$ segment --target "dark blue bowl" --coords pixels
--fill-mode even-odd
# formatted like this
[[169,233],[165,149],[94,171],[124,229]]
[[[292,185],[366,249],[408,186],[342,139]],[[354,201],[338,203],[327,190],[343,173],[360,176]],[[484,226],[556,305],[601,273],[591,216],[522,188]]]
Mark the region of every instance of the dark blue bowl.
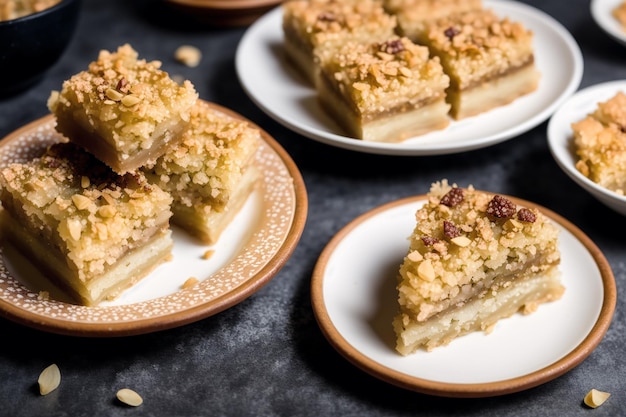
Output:
[[76,28],[80,6],[80,0],[62,0],[59,4],[39,12],[15,19],[0,22],[0,96],[13,95],[30,87],[39,81],[50,67],[57,62],[71,40]]

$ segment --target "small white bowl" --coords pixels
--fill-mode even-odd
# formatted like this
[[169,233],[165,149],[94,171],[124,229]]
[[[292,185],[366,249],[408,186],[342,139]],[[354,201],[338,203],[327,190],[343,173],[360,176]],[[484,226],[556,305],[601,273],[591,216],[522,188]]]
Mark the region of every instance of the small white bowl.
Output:
[[547,130],[548,144],[553,157],[557,163],[566,174],[580,186],[605,205],[622,215],[626,215],[626,196],[618,194],[593,182],[576,169],[575,164],[578,159],[575,153],[573,142],[573,132],[570,124],[583,119],[597,108],[597,104],[611,98],[619,91],[626,92],[626,80],[617,80],[588,87],[576,93],[555,112],[549,121]]
[[612,14],[613,10],[621,4],[622,0],[591,0],[590,7],[590,12],[596,24],[612,38],[626,47],[626,33],[619,22]]

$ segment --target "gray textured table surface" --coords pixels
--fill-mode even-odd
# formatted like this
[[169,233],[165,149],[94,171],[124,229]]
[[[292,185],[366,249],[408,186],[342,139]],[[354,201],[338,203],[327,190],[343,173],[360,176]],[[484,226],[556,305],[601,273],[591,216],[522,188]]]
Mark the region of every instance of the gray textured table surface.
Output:
[[[233,57],[245,28],[213,29],[185,22],[155,1],[85,0],[76,35],[67,52],[39,84],[20,95],[0,101],[0,137],[47,113],[45,103],[49,93],[70,75],[83,69],[100,49],[113,49],[128,41],[146,58],[163,60],[165,70],[184,75],[194,83],[202,98],[229,107],[259,124],[281,143],[299,166],[309,193],[309,215],[300,243],[282,270],[262,289],[238,305],[205,320],[171,330],[134,337],[106,339],[75,338],[36,331],[0,318],[0,415],[5,416],[443,416],[459,415],[476,416],[613,416],[626,413],[626,370],[623,287],[626,279],[626,219],[605,208],[566,177],[551,158],[546,141],[546,122],[518,137],[492,147],[455,155],[420,157],[392,157],[356,153],[324,145],[290,132],[260,111],[247,97],[236,78]],[[335,233],[356,216],[389,201],[426,192],[432,182],[442,178],[527,199],[554,210],[581,228],[601,248],[612,267],[619,291],[615,316],[604,340],[583,363],[557,379],[525,392],[485,399],[449,399],[423,395],[384,383],[350,364],[332,348],[319,330],[311,308],[309,283],[317,257]],[[624,48],[607,37],[592,21],[588,1],[527,1],[560,21],[573,35],[584,53],[585,67],[581,88],[604,81],[625,78],[626,56]],[[36,382],[40,370],[54,361],[63,371],[62,387],[46,397],[38,396]],[[200,67],[187,69],[170,58],[180,44],[196,44],[205,54]],[[115,390],[130,385],[143,395],[145,402],[140,408],[124,408],[115,402]],[[582,406],[583,395],[592,387],[612,392],[609,402],[594,411]]]

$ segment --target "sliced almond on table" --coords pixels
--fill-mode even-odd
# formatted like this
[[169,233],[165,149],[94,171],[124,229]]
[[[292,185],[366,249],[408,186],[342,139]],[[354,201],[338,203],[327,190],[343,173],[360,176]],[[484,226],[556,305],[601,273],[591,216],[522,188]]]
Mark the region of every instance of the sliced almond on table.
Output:
[[38,383],[41,395],[46,395],[53,391],[60,385],[61,377],[60,370],[56,364],[52,364],[43,370],[40,375],[38,379]]
[[143,403],[143,399],[138,393],[131,389],[123,388],[118,391],[116,395],[119,401],[130,406],[136,407]]
[[588,406],[592,408],[596,408],[601,405],[609,398],[611,394],[607,392],[600,391],[595,389],[591,389],[586,395],[584,399],[584,403]]

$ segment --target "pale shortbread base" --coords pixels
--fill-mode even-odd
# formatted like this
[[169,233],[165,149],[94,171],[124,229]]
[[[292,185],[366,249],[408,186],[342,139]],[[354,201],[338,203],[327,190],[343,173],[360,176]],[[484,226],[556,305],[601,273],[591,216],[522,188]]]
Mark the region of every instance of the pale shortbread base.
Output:
[[406,107],[400,110],[389,109],[371,120],[366,120],[361,116],[356,114],[352,107],[347,104],[345,98],[338,94],[335,89],[329,86],[329,82],[325,80],[323,74],[317,74],[315,83],[318,93],[319,102],[326,113],[330,116],[352,137],[371,142],[398,142],[436,130],[446,129],[450,122],[448,115],[450,107],[443,96],[431,102],[422,104],[412,108],[406,108],[412,105],[407,102]]
[[[156,127],[152,135],[152,147],[140,150],[133,155],[124,156],[107,140],[95,131],[83,128],[89,123],[73,120],[70,116],[59,111],[56,116],[58,129],[73,142],[81,146],[107,165],[118,174],[122,174],[135,171],[139,168],[153,162],[170,148],[178,143],[189,123],[177,118],[164,122]],[[80,114],[74,117],[83,117]]]
[[451,105],[450,115],[457,120],[480,114],[487,111],[510,103],[520,97],[536,90],[538,86],[540,76],[534,65],[531,64],[502,76],[493,79],[460,91],[451,87],[447,92],[447,100]]
[[58,249],[42,240],[39,236],[32,235],[6,210],[0,210],[0,221],[3,233],[2,238],[9,241],[28,258],[49,279],[58,285],[80,304],[87,306],[97,306],[101,301],[115,299],[126,289],[131,287],[151,272],[159,265],[166,261],[171,260],[171,252],[173,245],[171,231],[167,226],[153,234],[151,238],[142,245],[129,251],[114,264],[107,268],[104,274],[93,277],[86,282],[81,281],[78,277],[76,272],[69,267],[65,258]]
[[423,347],[429,351],[437,347],[446,345],[459,336],[480,330],[487,332],[492,330],[497,321],[511,316],[519,311],[526,312],[533,312],[539,304],[560,298],[565,289],[560,281],[560,274],[559,269],[555,266],[543,274],[532,276],[521,282],[514,282],[509,287],[501,288],[494,295],[490,292],[482,298],[474,298],[461,307],[447,310],[423,322],[414,321],[405,327],[402,326],[401,316],[397,316],[393,323],[397,336],[396,350],[403,355],[408,355]]
[[218,211],[211,208],[205,210],[205,205],[197,204],[191,207],[178,203],[174,203],[172,207],[173,214],[172,223],[178,225],[192,235],[196,237],[206,244],[215,244],[224,230],[243,206],[249,196],[254,190],[260,176],[259,172],[254,166],[250,166],[246,170],[240,181],[239,185],[230,198],[223,210]]

